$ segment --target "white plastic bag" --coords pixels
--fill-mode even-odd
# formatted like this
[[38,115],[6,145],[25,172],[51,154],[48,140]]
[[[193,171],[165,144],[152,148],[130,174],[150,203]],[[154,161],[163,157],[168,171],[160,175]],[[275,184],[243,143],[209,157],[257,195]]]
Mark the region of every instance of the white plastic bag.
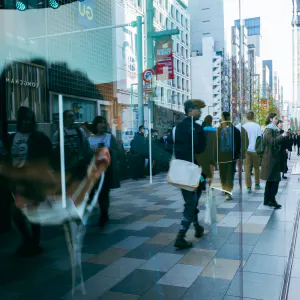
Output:
[[210,187],[207,192],[206,203],[205,219],[205,223],[209,225],[210,225],[216,222],[216,214],[217,216],[216,207],[216,203],[215,198],[212,194],[212,190]]

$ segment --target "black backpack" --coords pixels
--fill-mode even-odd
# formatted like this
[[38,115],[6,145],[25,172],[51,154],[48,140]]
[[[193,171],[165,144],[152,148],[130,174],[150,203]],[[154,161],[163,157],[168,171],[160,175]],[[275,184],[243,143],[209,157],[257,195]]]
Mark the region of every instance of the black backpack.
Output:
[[264,141],[263,139],[263,135],[259,136],[258,136],[256,140],[256,142],[255,149],[257,154],[261,157],[263,156],[265,149]]

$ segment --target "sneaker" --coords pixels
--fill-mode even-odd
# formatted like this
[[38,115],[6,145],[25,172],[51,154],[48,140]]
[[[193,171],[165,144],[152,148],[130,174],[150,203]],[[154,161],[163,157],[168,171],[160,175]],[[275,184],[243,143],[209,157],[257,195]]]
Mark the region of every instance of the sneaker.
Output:
[[248,193],[252,193],[251,187],[250,187],[248,188],[247,189]]
[[202,237],[204,233],[204,227],[198,224],[196,224],[195,226],[194,224],[195,230],[195,237],[198,238]]
[[192,243],[187,241],[186,241],[184,236],[178,235],[177,240],[176,238],[175,245],[174,243],[175,248],[180,249],[185,249],[190,248],[192,247]]
[[232,200],[232,196],[229,194],[227,194],[226,199],[228,201]]
[[259,190],[260,189],[260,185],[258,184],[256,184],[255,187],[256,190]]

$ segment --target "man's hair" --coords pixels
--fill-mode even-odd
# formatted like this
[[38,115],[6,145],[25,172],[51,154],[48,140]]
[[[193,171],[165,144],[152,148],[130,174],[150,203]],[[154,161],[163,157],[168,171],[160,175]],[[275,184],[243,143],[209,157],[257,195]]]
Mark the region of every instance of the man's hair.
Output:
[[186,114],[187,116],[190,112],[192,110],[196,108],[199,108],[200,109],[205,107],[206,106],[204,102],[205,101],[200,100],[192,99],[191,100],[187,100],[184,104],[185,115]]
[[253,121],[255,116],[253,111],[249,111],[247,114],[247,120],[249,120]]
[[282,124],[284,122],[282,120],[278,120],[278,124]]
[[278,115],[275,113],[269,113],[265,121],[265,125],[269,125],[271,123],[270,119],[272,119]]
[[71,114],[75,113],[71,110],[65,110],[63,113],[63,118],[65,119],[69,113],[73,113]]
[[140,130],[145,128],[144,125],[140,125],[142,126],[139,126],[139,132]]
[[225,121],[230,121],[230,117],[231,117],[229,112],[226,111],[222,113],[222,117],[224,120]]
[[213,117],[211,115],[207,115],[204,120],[204,121],[206,124],[206,126],[212,126]]
[[107,121],[105,117],[101,116],[96,116],[93,121],[92,126],[92,131],[95,135],[97,132],[97,125],[100,123],[105,123],[107,126]]
[[21,106],[18,111],[17,120],[17,131],[19,131],[21,130],[22,124],[24,120],[29,115],[27,114],[31,114],[31,126],[30,131],[32,132],[36,130],[36,126],[37,126],[34,112],[29,108],[24,106]]

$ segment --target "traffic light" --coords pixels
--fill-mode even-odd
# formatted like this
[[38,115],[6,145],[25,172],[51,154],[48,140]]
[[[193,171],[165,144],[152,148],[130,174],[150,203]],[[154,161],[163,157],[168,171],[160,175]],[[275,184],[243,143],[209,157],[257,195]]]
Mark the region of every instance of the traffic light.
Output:
[[28,5],[28,1],[24,0],[21,1],[17,0],[16,3],[16,9],[20,11],[25,11],[27,9]]
[[48,3],[51,8],[56,9],[61,5],[59,3],[58,0],[48,0]]

